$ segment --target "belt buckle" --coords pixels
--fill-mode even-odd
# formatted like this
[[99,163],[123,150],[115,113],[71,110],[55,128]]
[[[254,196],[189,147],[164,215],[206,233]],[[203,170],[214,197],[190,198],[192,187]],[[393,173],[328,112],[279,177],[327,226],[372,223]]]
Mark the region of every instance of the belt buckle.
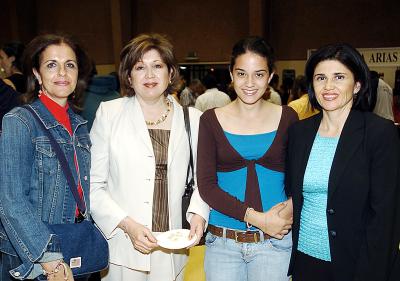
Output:
[[242,242],[238,241],[238,233],[235,229],[234,233],[235,239],[236,244],[237,243],[241,243]]
[[258,241],[257,236],[257,232],[254,232],[253,235],[255,244],[256,243],[258,243],[261,239]]

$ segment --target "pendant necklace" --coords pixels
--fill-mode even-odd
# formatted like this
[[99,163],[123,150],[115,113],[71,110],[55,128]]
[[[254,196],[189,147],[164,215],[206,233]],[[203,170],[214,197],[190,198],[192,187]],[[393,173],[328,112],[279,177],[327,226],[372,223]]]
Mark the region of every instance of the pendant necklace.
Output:
[[171,101],[167,98],[165,99],[167,106],[167,110],[162,114],[160,118],[154,121],[149,121],[145,120],[146,125],[150,126],[154,126],[159,124],[165,121],[168,116],[168,115],[171,110],[172,106]]

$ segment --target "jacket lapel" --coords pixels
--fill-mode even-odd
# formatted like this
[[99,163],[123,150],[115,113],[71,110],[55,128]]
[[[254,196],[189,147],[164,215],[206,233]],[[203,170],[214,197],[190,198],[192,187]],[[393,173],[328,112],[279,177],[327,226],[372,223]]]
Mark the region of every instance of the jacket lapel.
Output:
[[153,154],[153,149],[152,144],[145,121],[143,113],[141,107],[139,103],[135,97],[131,97],[127,105],[127,109],[129,112],[128,116],[130,116],[132,122],[134,127],[133,130],[135,135],[139,135],[148,150]]
[[300,186],[300,195],[302,195],[302,191],[304,176],[308,161],[309,157],[314,141],[317,132],[322,118],[322,113],[320,113],[313,118],[309,119],[311,120],[306,124],[301,136],[296,136],[300,138],[299,142],[300,144],[296,149],[295,153],[299,153],[297,167],[299,167],[296,174],[296,185]]
[[346,169],[349,161],[353,155],[362,143],[363,139],[364,130],[365,122],[363,117],[363,113],[358,111],[352,110],[349,115],[346,121],[341,134],[335,154],[332,164],[331,170],[329,178],[328,195],[328,201],[331,200],[334,193],[340,183],[341,178],[343,173]]

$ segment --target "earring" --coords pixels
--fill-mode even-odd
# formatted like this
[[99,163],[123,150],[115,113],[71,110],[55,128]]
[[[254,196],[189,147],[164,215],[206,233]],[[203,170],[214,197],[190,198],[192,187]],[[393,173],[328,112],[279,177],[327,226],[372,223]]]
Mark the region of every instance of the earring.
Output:
[[44,94],[46,95],[46,90],[44,89],[42,84],[40,82],[39,85],[40,83],[40,88],[38,92],[38,97],[39,97]]

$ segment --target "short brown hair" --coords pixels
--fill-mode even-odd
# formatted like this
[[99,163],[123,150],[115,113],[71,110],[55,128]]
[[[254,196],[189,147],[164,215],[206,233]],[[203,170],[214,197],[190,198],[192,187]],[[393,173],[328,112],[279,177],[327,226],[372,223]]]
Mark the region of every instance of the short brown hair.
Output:
[[69,96],[69,101],[75,109],[79,110],[82,103],[84,93],[90,73],[91,73],[92,65],[86,53],[77,42],[67,35],[46,34],[35,37],[27,46],[23,56],[23,72],[27,79],[27,92],[23,99],[24,102],[29,103],[33,102],[38,96],[38,92],[40,87],[33,72],[34,67],[39,71],[40,65],[40,57],[48,46],[66,44],[73,50],[76,56],[78,65],[78,79],[74,94]]
[[165,95],[170,94],[176,90],[179,78],[179,72],[177,63],[173,51],[173,46],[165,36],[158,34],[141,34],[130,41],[122,50],[120,54],[120,59],[119,74],[121,90],[121,96],[134,96],[135,92],[129,81],[130,74],[135,64],[140,61],[145,53],[151,50],[155,50],[158,51],[164,63],[167,65],[168,71],[171,75],[171,81],[166,90]]

